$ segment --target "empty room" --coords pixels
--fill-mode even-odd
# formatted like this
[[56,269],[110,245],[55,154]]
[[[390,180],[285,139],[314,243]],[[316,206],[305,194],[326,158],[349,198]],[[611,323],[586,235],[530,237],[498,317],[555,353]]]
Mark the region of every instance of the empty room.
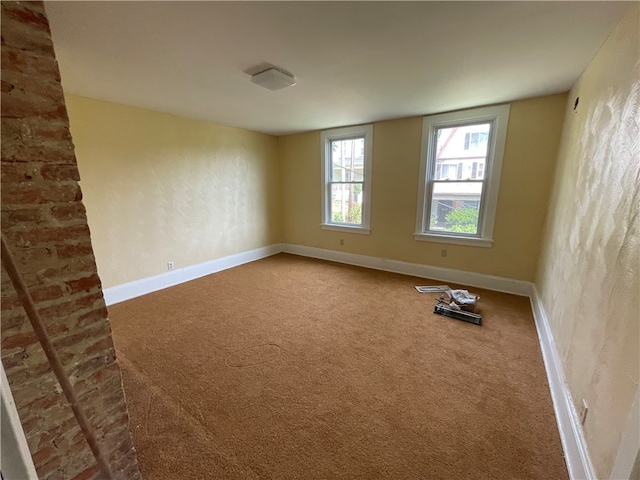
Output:
[[408,2],[396,1],[2,2],[2,279],[2,450],[0,470],[5,480],[167,479],[640,479],[640,8],[637,2]]

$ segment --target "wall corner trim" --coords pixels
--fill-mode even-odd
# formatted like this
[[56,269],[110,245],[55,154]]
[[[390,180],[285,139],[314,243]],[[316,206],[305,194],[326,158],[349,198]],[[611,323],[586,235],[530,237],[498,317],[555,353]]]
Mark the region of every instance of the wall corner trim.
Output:
[[342,263],[396,273],[465,285],[529,297],[532,291],[532,286],[530,282],[483,274],[426,265],[363,255],[292,244],[282,244],[282,252]]
[[187,267],[177,269],[172,271],[107,288],[103,290],[104,299],[107,306],[115,304],[199,278],[214,273],[274,255],[282,251],[282,244],[273,244],[268,246],[246,251]]
[[530,299],[543,358],[555,413],[569,476],[573,480],[597,480],[590,458],[582,426],[565,377],[561,359],[550,328],[545,310],[535,285],[533,285],[532,292]]
[[1,421],[0,425],[1,439],[1,447],[2,473],[7,479],[12,478],[19,478],[27,480],[37,480],[38,476],[34,464],[25,435],[20,419],[6,375],[3,364],[0,361],[0,371]]

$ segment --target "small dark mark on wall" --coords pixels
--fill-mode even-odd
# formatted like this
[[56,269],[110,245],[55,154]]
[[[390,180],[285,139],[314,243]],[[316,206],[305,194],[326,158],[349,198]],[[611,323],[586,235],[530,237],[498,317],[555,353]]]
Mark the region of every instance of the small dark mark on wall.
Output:
[[576,111],[579,103],[579,97],[580,96],[576,97],[574,105],[573,110]]

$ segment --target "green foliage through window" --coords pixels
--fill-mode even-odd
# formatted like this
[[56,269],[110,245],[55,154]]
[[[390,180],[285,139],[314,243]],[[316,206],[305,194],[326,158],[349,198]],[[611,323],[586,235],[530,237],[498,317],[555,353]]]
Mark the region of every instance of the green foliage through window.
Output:
[[341,211],[333,211],[332,221],[339,223],[358,224],[362,224],[362,211],[361,204],[355,203],[347,211],[344,217]]
[[478,209],[470,207],[463,207],[452,211],[446,215],[447,231],[465,233],[477,233],[478,215]]

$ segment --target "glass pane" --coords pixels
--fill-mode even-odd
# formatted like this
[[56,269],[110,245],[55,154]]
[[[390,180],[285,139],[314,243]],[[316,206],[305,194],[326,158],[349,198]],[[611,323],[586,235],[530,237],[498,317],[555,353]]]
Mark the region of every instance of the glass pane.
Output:
[[484,179],[485,166],[489,143],[491,124],[462,125],[454,127],[440,128],[436,130],[436,152],[434,180],[457,180]]
[[342,140],[331,140],[331,146],[332,176],[331,181],[336,182],[355,181],[360,182],[364,180],[364,137],[352,139]]
[[467,234],[478,234],[478,217],[483,184],[479,182],[445,182],[433,184],[433,194],[431,206],[429,230],[436,232],[451,232]]
[[362,225],[362,213],[363,187],[362,183],[357,183],[353,184],[331,184],[331,222]]

